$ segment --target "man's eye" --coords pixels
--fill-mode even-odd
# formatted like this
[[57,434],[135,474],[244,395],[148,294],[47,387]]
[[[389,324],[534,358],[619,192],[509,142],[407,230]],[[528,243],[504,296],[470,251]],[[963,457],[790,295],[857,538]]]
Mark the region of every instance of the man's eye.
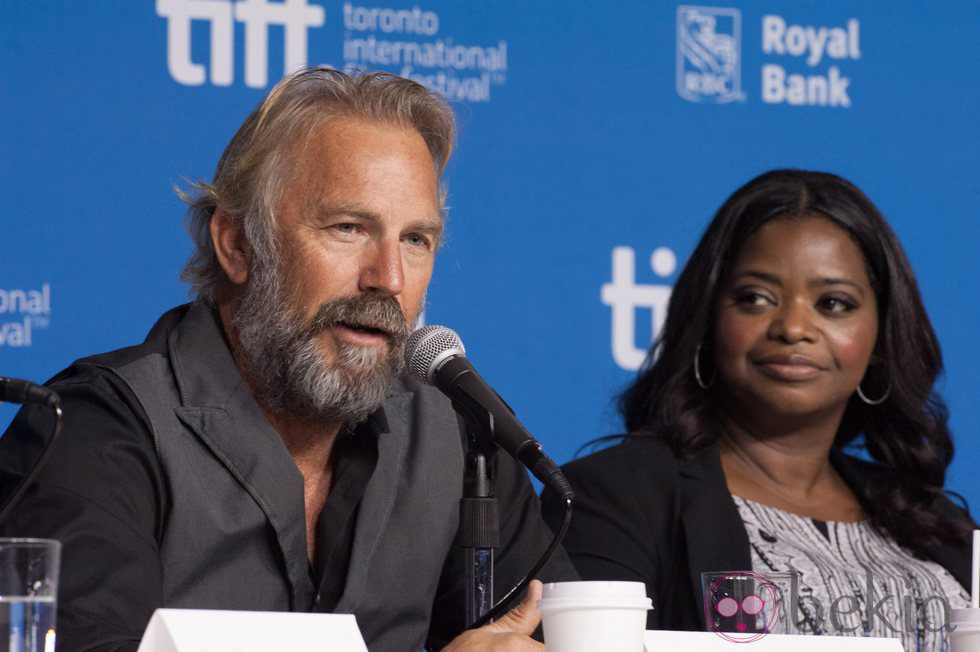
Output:
[[411,246],[426,249],[426,250],[431,249],[431,240],[428,238],[419,234],[410,234],[405,237],[405,241]]
[[357,224],[351,223],[337,223],[339,224],[334,224],[331,228],[341,233],[348,234],[353,234],[357,232],[358,228]]

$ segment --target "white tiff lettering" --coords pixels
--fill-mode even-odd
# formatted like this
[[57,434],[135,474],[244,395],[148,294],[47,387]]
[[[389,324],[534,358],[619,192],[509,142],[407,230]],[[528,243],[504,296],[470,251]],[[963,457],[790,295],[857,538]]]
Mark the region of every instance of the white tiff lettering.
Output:
[[156,0],[157,15],[168,19],[167,55],[168,68],[173,79],[182,85],[195,86],[204,84],[207,78],[205,66],[191,60],[191,25],[194,20],[207,22],[210,30],[210,82],[217,86],[229,86],[234,80],[234,20],[245,24],[245,84],[253,88],[262,88],[269,84],[268,38],[271,25],[284,27],[284,75],[306,65],[308,57],[308,29],[324,25],[324,11],[322,7],[308,4],[307,0],[283,0],[277,3],[266,0],[239,0],[233,4],[230,0]]

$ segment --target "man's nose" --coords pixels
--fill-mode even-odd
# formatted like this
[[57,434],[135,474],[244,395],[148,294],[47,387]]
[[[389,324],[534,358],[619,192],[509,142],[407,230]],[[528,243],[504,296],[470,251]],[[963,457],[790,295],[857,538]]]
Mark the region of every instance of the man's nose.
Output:
[[783,303],[774,314],[768,333],[770,338],[782,340],[789,343],[793,343],[801,341],[816,341],[817,333],[813,320],[813,309],[804,301],[789,300]]
[[404,274],[400,242],[383,242],[378,242],[365,253],[365,258],[363,262],[359,282],[359,290],[366,292],[378,292],[388,295],[395,296],[401,293],[404,287]]

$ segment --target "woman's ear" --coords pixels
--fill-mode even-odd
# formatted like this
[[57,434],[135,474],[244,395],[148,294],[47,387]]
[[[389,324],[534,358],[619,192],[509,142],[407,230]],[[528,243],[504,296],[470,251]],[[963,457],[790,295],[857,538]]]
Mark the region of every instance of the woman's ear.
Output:
[[252,250],[239,221],[226,211],[219,207],[215,211],[211,219],[209,227],[212,241],[219,262],[231,283],[237,285],[243,285],[248,279],[252,256]]

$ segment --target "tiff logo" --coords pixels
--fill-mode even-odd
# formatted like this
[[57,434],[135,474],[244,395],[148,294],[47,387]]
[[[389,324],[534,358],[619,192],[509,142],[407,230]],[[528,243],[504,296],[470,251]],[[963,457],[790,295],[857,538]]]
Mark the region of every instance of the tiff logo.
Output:
[[322,7],[308,4],[307,0],[283,0],[279,2],[267,0],[156,0],[157,15],[168,19],[167,51],[168,69],[174,80],[183,85],[196,86],[205,84],[206,70],[203,64],[191,60],[191,21],[204,21],[208,23],[210,35],[210,82],[217,86],[228,86],[233,82],[234,58],[234,21],[245,23],[245,84],[253,88],[262,88],[268,85],[268,36],[271,25],[284,27],[284,74],[307,65],[308,48],[307,29],[324,25],[324,11]]
[[[672,285],[637,284],[635,274],[636,266],[634,249],[625,245],[612,249],[612,280],[601,287],[601,301],[612,308],[611,341],[613,357],[618,366],[627,370],[635,370],[642,366],[651,342],[642,343],[638,347],[636,340],[636,310],[641,309],[651,310],[651,322],[652,340],[656,340],[663,326],[672,289]],[[650,260],[651,269],[660,277],[668,277],[675,272],[677,261],[673,250],[661,246],[652,253]]]

